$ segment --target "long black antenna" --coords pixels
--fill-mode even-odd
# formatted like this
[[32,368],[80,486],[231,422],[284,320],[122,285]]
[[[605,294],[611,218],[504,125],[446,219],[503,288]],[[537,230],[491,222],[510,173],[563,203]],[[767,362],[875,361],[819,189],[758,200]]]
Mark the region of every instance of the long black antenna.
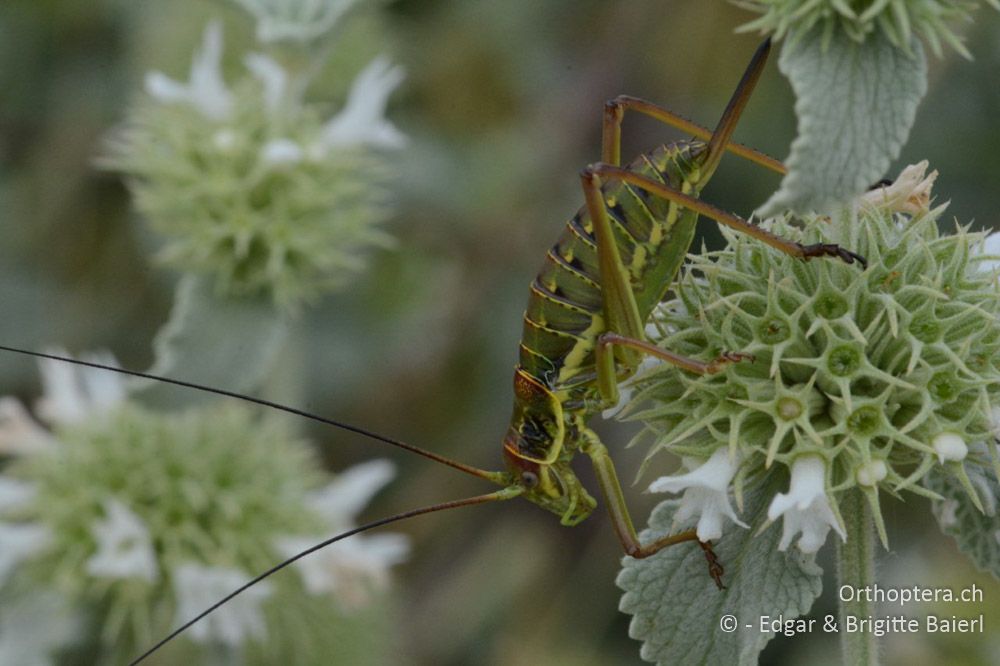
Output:
[[500,472],[492,472],[471,466],[390,437],[384,436],[366,429],[275,402],[226,390],[185,381],[59,355],[0,345],[0,350],[78,365],[161,382],[236,399],[292,414],[367,437],[374,440],[408,451],[474,476],[488,480],[499,485],[507,485],[504,474]]
[[416,516],[438,511],[510,499],[521,494],[522,488],[514,486],[487,494],[437,504],[415,509],[377,520],[360,526],[332,537],[305,550],[283,561],[257,576],[224,597],[199,614],[182,625],[131,662],[128,666],[135,666],[199,621],[249,588],[302,558],[333,543],[365,531]]

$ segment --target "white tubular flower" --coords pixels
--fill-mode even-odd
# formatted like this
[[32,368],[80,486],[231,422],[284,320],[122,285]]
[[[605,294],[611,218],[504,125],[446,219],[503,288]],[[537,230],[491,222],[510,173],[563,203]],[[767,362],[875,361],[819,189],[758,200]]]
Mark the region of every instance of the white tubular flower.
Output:
[[[36,406],[38,415],[47,422],[53,424],[74,424],[96,414],[104,414],[114,409],[124,401],[126,391],[120,375],[110,371],[80,366],[52,359],[40,359],[39,364],[44,394]],[[108,352],[81,355],[82,360],[117,367],[117,362]],[[69,356],[65,350],[56,349],[48,351],[54,355]]]
[[[239,647],[249,638],[263,639],[267,633],[260,605],[273,591],[267,581],[256,584],[242,593],[242,603],[224,605],[191,627],[187,632],[191,639],[201,643],[220,643],[230,647]],[[247,581],[250,577],[239,569],[205,566],[194,562],[178,566],[174,573],[174,586],[177,599],[175,626],[185,622]]]
[[925,160],[905,168],[891,185],[877,187],[858,197],[861,204],[894,212],[899,212],[914,216],[927,212],[930,206],[931,188],[938,175],[937,170],[925,175],[929,162]]
[[378,491],[395,477],[395,467],[390,461],[378,459],[363,463],[339,473],[332,481],[322,488],[309,493],[307,506],[326,520],[330,528],[336,530],[348,529],[354,526],[356,517]]
[[[356,536],[334,544],[297,562],[297,567],[309,592],[315,594],[332,592],[345,607],[358,607],[367,602],[369,588],[383,586],[388,578],[388,568],[404,561],[409,551],[409,543],[404,535],[389,533],[369,537]],[[350,529],[356,525],[355,518],[377,492],[395,476],[394,465],[387,460],[374,460],[353,467],[339,474],[332,482],[309,494],[306,506],[325,520],[331,530],[338,532]],[[289,557],[313,545],[315,538],[296,535],[275,539],[275,546],[284,556]]]
[[702,541],[709,541],[721,537],[725,517],[745,529],[749,526],[738,519],[729,501],[729,485],[738,468],[738,462],[730,461],[728,450],[724,447],[720,447],[699,467],[685,474],[662,477],[651,484],[648,489],[653,492],[678,492],[684,490],[680,506],[675,515],[674,521],[680,522],[698,515],[697,537]]
[[831,527],[846,541],[846,535],[831,509],[825,487],[825,461],[821,455],[808,454],[795,458],[791,470],[790,492],[776,494],[768,508],[768,519],[772,521],[784,515],[783,532],[778,550],[785,551],[796,534],[802,534],[798,541],[798,547],[804,553],[816,553],[824,543]]
[[285,40],[304,42],[315,38],[330,30],[346,11],[355,4],[356,0],[233,0],[257,19],[257,38],[264,43]]
[[46,526],[38,524],[0,522],[0,586],[2,586],[13,569],[24,560],[39,552],[52,542],[52,533]]
[[32,454],[50,450],[57,444],[56,440],[44,429],[35,422],[21,403],[13,398],[0,398],[0,455],[19,455]]
[[955,433],[949,432],[942,432],[935,436],[932,440],[931,444],[938,457],[940,463],[944,463],[950,461],[959,461],[964,460],[968,453],[968,447],[962,437]]
[[148,529],[141,519],[119,500],[113,498],[103,502],[106,518],[94,526],[92,530],[99,549],[86,563],[86,569],[89,574],[100,577],[124,579],[129,578],[138,578],[151,582],[156,582],[158,574],[156,559]]
[[186,103],[194,107],[207,118],[217,121],[225,119],[231,110],[233,102],[231,94],[225,84],[221,70],[221,63],[223,48],[222,26],[218,21],[213,21],[206,26],[201,50],[196,52],[192,62],[188,83],[180,83],[160,72],[154,71],[147,74],[145,83],[147,92],[156,99],[168,103]]
[[855,477],[859,485],[869,487],[875,487],[888,476],[888,467],[883,459],[873,459],[870,464],[864,464],[858,467],[855,471]]
[[319,143],[320,149],[325,149],[366,144],[382,148],[399,148],[406,144],[406,136],[384,117],[389,95],[404,79],[404,70],[398,66],[392,66],[387,57],[381,56],[371,62],[356,78],[352,85],[345,107],[324,125]]

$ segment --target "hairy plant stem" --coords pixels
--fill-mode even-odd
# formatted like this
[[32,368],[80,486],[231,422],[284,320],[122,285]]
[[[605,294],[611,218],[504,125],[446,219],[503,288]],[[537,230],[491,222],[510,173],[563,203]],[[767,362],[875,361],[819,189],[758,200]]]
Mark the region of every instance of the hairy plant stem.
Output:
[[873,633],[859,631],[847,632],[846,617],[868,618],[875,615],[874,603],[865,591],[875,584],[874,555],[875,531],[870,505],[859,488],[846,493],[841,503],[841,513],[844,519],[847,538],[845,543],[837,539],[838,573],[838,591],[848,586],[849,594],[837,593],[840,600],[839,615],[839,630],[843,663],[847,666],[877,666],[879,662],[877,644]]

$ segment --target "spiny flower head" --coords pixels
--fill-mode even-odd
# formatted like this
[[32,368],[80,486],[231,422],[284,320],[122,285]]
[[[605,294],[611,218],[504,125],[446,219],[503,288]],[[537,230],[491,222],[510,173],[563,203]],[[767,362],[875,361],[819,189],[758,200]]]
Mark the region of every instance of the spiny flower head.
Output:
[[929,182],[923,175],[924,164],[909,168],[900,181],[912,180],[905,196],[866,196],[836,218],[806,218],[801,227],[784,218],[763,223],[774,233],[806,243],[836,243],[868,258],[867,270],[828,259],[801,262],[742,235],[727,233],[728,247],[722,251],[692,256],[690,267],[678,286],[676,299],[661,306],[656,315],[660,333],[653,341],[670,351],[697,358],[714,358],[726,350],[751,353],[756,361],[730,364],[720,375],[695,375],[664,365],[637,380],[638,395],[628,411],[647,425],[638,438],[652,443],[651,456],[662,449],[711,463],[725,450],[739,506],[743,488],[782,467],[790,471],[790,491],[775,498],[768,516],[785,519],[785,547],[796,531],[802,531],[801,549],[816,551],[831,528],[842,535],[837,498],[850,489],[861,488],[871,501],[883,542],[886,536],[878,506],[879,492],[898,496],[904,491],[936,496],[920,484],[929,471],[941,468],[957,476],[979,507],[979,498],[967,477],[965,464],[989,467],[996,459],[971,444],[992,440],[995,429],[991,407],[1000,404],[1000,292],[993,258],[983,253],[984,235],[960,226],[949,233],[939,232],[936,222],[944,208],[913,210],[926,195]]
[[[123,390],[100,393],[121,395],[117,404],[103,403],[86,417],[55,421],[49,445],[15,461],[0,477],[0,596],[29,598],[55,593],[89,631],[63,641],[85,645],[113,662],[133,658],[159,638],[281,560],[331,536],[354,527],[356,516],[395,472],[387,461],[371,461],[330,479],[320,469],[308,445],[292,436],[280,421],[257,418],[249,409],[231,404],[171,414],[154,413],[126,400]],[[288,660],[290,654],[322,660],[333,635],[344,641],[343,627],[354,624],[353,616],[370,605],[372,593],[386,582],[389,568],[405,559],[409,546],[402,535],[385,533],[372,537],[356,537],[304,558],[288,571],[255,586],[193,627],[183,640],[189,650],[226,649],[265,663]],[[61,387],[47,394],[42,404],[51,405],[55,396],[71,396],[95,372],[62,364]],[[302,631],[318,622],[329,628],[321,632]],[[44,361],[47,377],[55,377],[53,361]],[[29,432],[22,426],[6,434]],[[0,610],[0,626],[9,620]]]
[[271,297],[279,306],[291,307],[341,285],[349,275],[363,269],[366,250],[390,243],[378,226],[387,215],[387,164],[381,151],[402,147],[406,137],[384,117],[388,97],[402,80],[402,70],[379,57],[358,75],[340,112],[325,120],[321,106],[301,99],[300,90],[305,82],[267,55],[255,53],[246,56],[244,76],[228,87],[221,72],[222,36],[219,24],[210,24],[186,83],[154,71],[147,76],[147,96],[132,112],[125,127],[112,138],[106,165],[127,175],[136,206],[162,239],[161,260],[181,270],[214,276],[217,289],[227,295]]
[[[842,32],[857,42],[863,42],[868,35],[876,31],[883,32],[897,48],[909,51],[912,36],[916,34],[926,39],[936,55],[941,56],[943,41],[967,58],[971,56],[949,24],[961,21],[971,21],[971,12],[981,4],[974,0],[733,0],[734,4],[763,16],[739,27],[740,32],[756,30],[774,34],[778,39],[790,33],[796,38],[802,38],[818,27],[820,39],[828,40],[834,31]],[[1000,10],[998,0],[984,0],[993,7]]]

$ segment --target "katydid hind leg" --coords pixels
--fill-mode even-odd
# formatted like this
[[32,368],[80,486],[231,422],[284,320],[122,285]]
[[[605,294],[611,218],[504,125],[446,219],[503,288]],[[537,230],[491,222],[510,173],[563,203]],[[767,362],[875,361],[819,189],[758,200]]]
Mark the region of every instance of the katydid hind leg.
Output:
[[[680,130],[703,141],[710,142],[713,137],[713,131],[684,117],[664,107],[640,98],[627,95],[619,95],[605,103],[603,126],[602,162],[617,166],[621,164],[620,152],[621,128],[626,111],[634,111]],[[760,151],[745,145],[729,141],[724,146],[725,150],[737,156],[782,175],[787,174],[787,167],[780,161]]]
[[836,257],[849,264],[858,263],[863,269],[868,267],[864,257],[835,244],[804,244],[783,238],[751,222],[695,197],[684,193],[664,183],[655,181],[637,173],[610,164],[598,163],[588,167],[584,173],[594,174],[601,182],[620,181],[640,188],[651,194],[676,203],[681,206],[758,240],[790,256],[806,260],[819,257]]
[[625,336],[612,332],[606,332],[599,337],[598,342],[599,346],[606,347],[618,346],[633,349],[641,353],[658,358],[680,369],[697,374],[706,375],[716,374],[722,371],[727,365],[743,361],[755,361],[754,354],[743,352],[724,351],[711,361],[707,362],[696,360],[657,346],[647,341]]
[[618,477],[615,465],[606,447],[594,432],[587,431],[582,449],[590,458],[616,534],[626,554],[639,559],[648,557],[669,546],[692,541],[699,544],[708,562],[709,574],[721,590],[723,587],[721,579],[723,568],[712,548],[711,543],[699,540],[696,531],[692,529],[675,534],[664,536],[647,544],[642,544],[635,529]]

